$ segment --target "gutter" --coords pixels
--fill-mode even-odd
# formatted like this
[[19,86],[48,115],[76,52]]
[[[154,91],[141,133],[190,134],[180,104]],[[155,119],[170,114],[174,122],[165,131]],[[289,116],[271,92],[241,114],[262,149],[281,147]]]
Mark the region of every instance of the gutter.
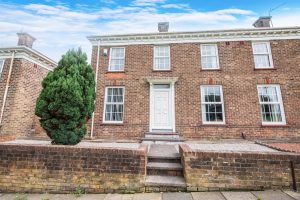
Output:
[[[95,81],[95,93],[97,93],[97,89],[98,75],[99,67],[100,51],[100,41],[98,41],[97,48],[97,57],[96,66]],[[91,129],[90,136],[91,140],[93,138],[94,126],[95,110],[92,115]],[[94,101],[95,107],[96,105],[96,98]]]
[[10,87],[9,85],[11,77],[13,64],[15,56],[15,51],[12,52],[12,53],[10,65],[9,70],[8,77],[6,83],[5,91],[4,94],[3,99],[2,103],[3,102],[1,110],[0,119],[0,124],[2,127],[2,121],[5,107],[8,91],[9,87]]

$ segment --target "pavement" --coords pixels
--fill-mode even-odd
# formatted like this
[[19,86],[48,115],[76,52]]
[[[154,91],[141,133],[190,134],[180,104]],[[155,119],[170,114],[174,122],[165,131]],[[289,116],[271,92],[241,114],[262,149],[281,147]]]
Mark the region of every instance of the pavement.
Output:
[[300,193],[291,191],[278,191],[269,190],[267,191],[260,191],[238,192],[205,192],[183,193],[148,193],[126,194],[82,194],[81,196],[77,196],[73,194],[0,194],[0,199],[3,200],[300,200]]

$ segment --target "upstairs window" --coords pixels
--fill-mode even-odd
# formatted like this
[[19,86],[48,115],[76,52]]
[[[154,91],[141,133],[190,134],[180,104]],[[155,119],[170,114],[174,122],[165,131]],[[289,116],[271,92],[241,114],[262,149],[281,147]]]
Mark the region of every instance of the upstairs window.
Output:
[[269,42],[253,42],[252,45],[254,58],[255,68],[258,69],[269,68],[273,68],[273,64],[271,51],[270,44]]
[[125,48],[121,47],[115,47],[110,49],[110,54],[109,67],[109,71],[124,71],[125,59]]
[[224,104],[223,97],[222,86],[212,85],[208,86],[201,86],[201,95],[202,115],[202,119],[204,124],[225,124],[224,115]]
[[154,49],[154,70],[170,70],[170,47],[168,46],[155,46]]
[[262,124],[285,124],[285,118],[282,100],[281,93],[279,85],[259,85],[258,87],[258,91],[260,107],[261,111],[262,119]]
[[0,75],[2,73],[4,65],[5,60],[4,59],[0,59]]
[[108,123],[122,123],[123,121],[124,101],[124,87],[106,87],[105,95],[104,110],[104,118],[103,122]]
[[201,47],[201,61],[202,69],[208,70],[213,69],[219,69],[219,64],[218,51],[217,44],[202,44]]

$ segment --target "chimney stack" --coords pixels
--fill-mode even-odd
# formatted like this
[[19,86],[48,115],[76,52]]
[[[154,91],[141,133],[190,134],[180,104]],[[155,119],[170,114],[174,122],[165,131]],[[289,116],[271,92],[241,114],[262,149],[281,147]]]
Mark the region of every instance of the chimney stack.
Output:
[[33,44],[36,39],[27,33],[23,32],[19,33],[17,33],[19,39],[18,42],[18,46],[25,46],[31,48],[32,48]]
[[273,17],[269,16],[263,16],[265,17],[261,17],[253,23],[253,26],[257,28],[267,28],[271,27],[271,22],[272,24],[271,19]]
[[169,22],[159,22],[158,25],[158,31],[161,32],[168,32],[169,26]]

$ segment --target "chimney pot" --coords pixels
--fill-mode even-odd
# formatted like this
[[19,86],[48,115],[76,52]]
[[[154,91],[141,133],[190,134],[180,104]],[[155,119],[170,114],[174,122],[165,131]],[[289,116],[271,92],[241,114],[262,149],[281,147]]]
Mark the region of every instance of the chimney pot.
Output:
[[19,33],[17,33],[19,39],[18,42],[18,46],[25,46],[31,48],[32,48],[33,44],[36,39],[34,37],[27,33],[23,32]]
[[271,18],[273,17],[269,16],[263,16],[265,17],[261,17],[254,22],[253,25],[254,27],[259,28],[264,28],[271,27]]
[[169,26],[169,22],[159,22],[158,25],[158,31],[161,32],[168,32]]

